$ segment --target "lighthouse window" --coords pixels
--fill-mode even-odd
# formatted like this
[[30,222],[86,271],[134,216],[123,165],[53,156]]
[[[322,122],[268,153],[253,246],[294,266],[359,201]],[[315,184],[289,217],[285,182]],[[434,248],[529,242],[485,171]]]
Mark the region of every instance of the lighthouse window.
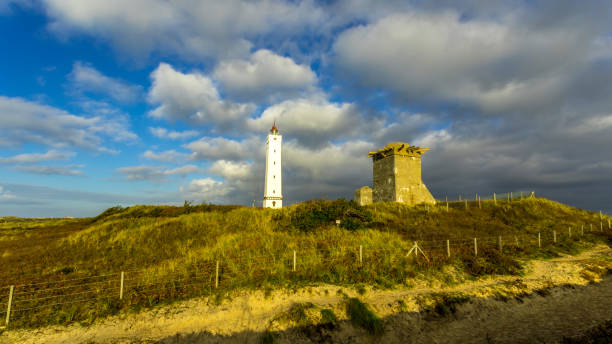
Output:
[[275,161],[273,163],[275,166]]
[[273,190],[273,193],[275,193],[275,190]]
[[272,203],[274,207],[276,204],[276,202],[274,201]]
[[274,152],[276,152],[276,149],[274,149]]
[[275,179],[275,175],[273,175],[274,180]]

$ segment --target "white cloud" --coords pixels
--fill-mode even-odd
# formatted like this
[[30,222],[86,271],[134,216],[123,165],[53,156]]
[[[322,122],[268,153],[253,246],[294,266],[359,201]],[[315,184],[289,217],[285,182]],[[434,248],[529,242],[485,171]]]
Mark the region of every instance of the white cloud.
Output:
[[[295,139],[284,142],[283,149],[283,173],[284,197],[288,202],[292,202],[321,197],[337,197],[350,195],[355,188],[371,183],[368,179],[371,174],[371,164],[367,156],[368,151],[377,147],[373,144],[363,141],[348,141],[341,144],[331,144],[323,148],[310,148],[302,146]],[[188,190],[192,191],[190,199],[200,199],[225,203],[250,204],[252,200],[262,200],[265,152],[262,148],[249,157],[249,161],[216,160],[207,171],[211,175],[221,180],[206,178],[202,190],[198,194],[198,183],[180,188],[184,193]],[[260,141],[260,147],[264,147],[264,143]]]
[[209,178],[204,178],[200,179],[191,180],[188,185],[179,187],[180,194],[183,194],[185,199],[195,199],[215,203],[226,203],[227,201],[226,197],[232,191],[225,183]]
[[84,167],[84,165],[68,165],[64,166],[52,165],[29,165],[27,166],[19,165],[12,168],[15,169],[14,170],[36,174],[47,175],[79,176],[83,174],[80,168]]
[[317,8],[312,0],[295,3],[278,0],[248,1],[234,0],[219,1],[215,0],[198,1],[132,0],[127,2],[118,0],[96,1],[64,0],[45,0],[43,3],[50,18],[49,30],[63,36],[74,33],[86,33],[112,42],[122,51],[136,56],[156,51],[175,54],[190,59],[199,60],[203,57],[241,57],[248,56],[252,46],[248,38],[272,33],[286,35],[308,26],[319,25],[327,16],[323,9]]
[[220,124],[242,120],[254,110],[254,106],[250,104],[237,104],[222,99],[211,79],[200,73],[196,72],[187,74],[177,71],[167,64],[161,63],[151,75],[153,85],[149,92],[149,102],[160,105],[148,114],[155,119],[165,119],[173,121],[184,121],[195,124],[215,123]]
[[164,171],[165,176],[166,175],[180,175],[184,177],[186,175],[199,172],[200,170],[197,166],[191,165],[184,165],[186,166],[181,166],[176,168]]
[[52,149],[44,153],[26,153],[20,154],[10,157],[0,158],[0,164],[14,164],[33,163],[37,163],[43,161],[47,161],[66,160],[74,156],[76,154],[73,152],[65,152]]
[[104,140],[110,138],[116,141],[120,140],[125,141],[137,138],[135,134],[129,131],[125,117],[107,116],[103,114],[87,117],[74,115],[60,109],[19,98],[11,98],[0,95],[0,146],[20,146],[27,143],[33,143],[55,147],[77,147],[106,152],[113,152],[110,148],[103,146]]
[[198,131],[194,130],[176,131],[170,131],[165,128],[159,127],[149,127],[150,132],[156,137],[160,138],[169,139],[186,139],[191,138],[198,135]]
[[173,169],[168,169],[163,166],[156,166],[143,165],[139,166],[132,166],[119,168],[115,171],[124,175],[125,179],[129,181],[142,181],[146,180],[153,181],[166,181],[168,176],[177,175],[184,177],[189,174],[197,173],[201,170],[196,166],[190,165],[181,166]]
[[309,99],[288,100],[268,108],[257,118],[248,120],[248,127],[262,133],[267,133],[275,120],[281,134],[285,134],[289,137],[296,138],[303,144],[310,146],[319,146],[327,144],[331,140],[350,137],[365,123],[357,108],[351,103],[331,103],[324,99],[313,98]]
[[307,185],[313,183],[346,185],[355,181],[367,179],[367,177],[370,173],[371,165],[367,156],[367,152],[376,148],[372,143],[364,141],[349,141],[339,144],[331,144],[320,149],[312,148],[301,146],[295,141],[286,141],[283,146],[283,168],[301,180]]
[[221,62],[214,71],[214,76],[221,84],[225,92],[235,99],[255,101],[271,101],[294,96],[313,91],[317,80],[316,74],[311,70],[309,66],[296,64],[291,58],[280,56],[271,51],[263,49],[253,53],[248,61],[235,59]]
[[6,190],[5,190],[3,186],[0,186],[0,201],[6,200],[10,200],[16,198],[16,196],[10,192]]
[[214,137],[216,138],[205,137],[185,145],[183,147],[190,149],[194,154],[192,159],[199,160],[210,160],[214,159],[235,160],[252,159],[256,152],[263,152],[264,147],[263,134],[261,138],[253,136],[247,138],[240,141],[229,139],[222,137]]
[[576,66],[582,64],[586,58],[581,53],[591,44],[579,30],[544,30],[534,31],[508,18],[497,22],[483,19],[463,20],[457,12],[449,11],[441,13],[426,13],[412,12],[388,16],[375,23],[352,28],[340,34],[333,48],[336,55],[336,66],[363,86],[390,91],[397,97],[409,101],[449,101],[478,106],[487,112],[514,111],[542,106],[551,102],[562,92]]
[[142,87],[136,85],[132,85],[124,81],[106,76],[94,68],[81,62],[77,62],[73,65],[73,69],[68,77],[72,85],[73,90],[78,93],[92,92],[98,94],[103,94],[118,102],[127,103],[133,102],[139,99],[142,95]]
[[182,153],[178,152],[174,150],[168,150],[160,152],[155,152],[148,150],[143,153],[143,155],[146,159],[167,162],[178,162],[187,160],[192,157],[192,154]]
[[214,162],[211,166],[208,171],[213,174],[221,177],[227,180],[236,180],[247,179],[253,176],[251,171],[252,165],[251,163],[222,160],[219,160]]

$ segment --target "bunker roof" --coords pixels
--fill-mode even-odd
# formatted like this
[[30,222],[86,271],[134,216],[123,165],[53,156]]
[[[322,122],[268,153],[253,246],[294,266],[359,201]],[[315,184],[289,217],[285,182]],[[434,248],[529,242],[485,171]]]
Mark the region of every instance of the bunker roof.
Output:
[[384,148],[375,151],[371,151],[368,153],[368,157],[372,157],[375,161],[392,155],[397,155],[415,157],[419,157],[427,152],[430,148],[421,147],[415,146],[410,146],[410,144],[401,142],[388,143]]

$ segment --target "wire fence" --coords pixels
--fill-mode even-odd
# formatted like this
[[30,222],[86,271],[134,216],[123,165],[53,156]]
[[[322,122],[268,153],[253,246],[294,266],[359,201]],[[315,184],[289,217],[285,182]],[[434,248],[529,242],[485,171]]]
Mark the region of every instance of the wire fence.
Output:
[[8,306],[0,311],[0,317],[4,317],[7,328],[11,321],[47,317],[51,314],[61,315],[66,323],[72,321],[78,305],[82,307],[120,308],[124,305],[150,305],[162,301],[210,294],[218,290],[227,290],[237,287],[246,280],[255,281],[293,280],[315,282],[326,282],[331,274],[351,276],[344,282],[368,281],[366,271],[373,269],[405,276],[410,266],[447,263],[457,256],[484,256],[492,252],[508,255],[521,255],[530,250],[547,249],[551,247],[565,245],[573,241],[579,241],[586,236],[611,231],[610,225],[604,227],[602,220],[598,225],[586,224],[534,234],[512,235],[496,235],[465,238],[408,241],[400,245],[391,247],[345,246],[322,249],[315,247],[302,247],[298,249],[289,249],[281,254],[264,254],[233,257],[222,257],[202,261],[175,271],[159,274],[157,268],[135,269],[96,275],[50,280],[7,286],[0,294],[0,303]]
[[445,196],[445,201],[452,202],[479,201],[492,200],[496,202],[508,202],[517,201],[530,198],[535,198],[535,191],[529,190],[518,190],[518,191],[498,193],[486,194],[481,194],[477,193],[471,194],[457,194],[456,198]]

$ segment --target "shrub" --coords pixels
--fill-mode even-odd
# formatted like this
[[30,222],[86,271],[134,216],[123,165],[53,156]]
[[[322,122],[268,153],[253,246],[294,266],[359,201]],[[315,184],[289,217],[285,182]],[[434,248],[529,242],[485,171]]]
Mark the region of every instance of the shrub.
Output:
[[346,312],[350,319],[353,324],[360,327],[364,328],[368,333],[375,335],[379,335],[383,333],[384,329],[384,324],[382,320],[370,310],[368,306],[357,298],[350,298],[347,302]]
[[333,311],[329,309],[323,309],[320,311],[321,315],[321,323],[324,324],[334,324],[337,322],[337,318]]
[[310,232],[325,226],[334,225],[336,220],[341,220],[340,227],[350,230],[354,230],[367,227],[372,221],[372,215],[369,209],[358,205],[356,202],[343,199],[339,199],[334,201],[318,200],[313,200],[296,205],[286,210],[285,212],[276,214],[273,218],[281,229],[296,229],[303,232]]
[[446,294],[448,293],[437,293],[427,296],[433,299],[433,303],[424,306],[426,300],[422,299],[419,299],[419,304],[421,304],[427,314],[432,315],[438,317],[443,317],[451,315],[456,313],[458,306],[465,303],[469,301],[469,297],[462,294],[456,293]]
[[260,339],[260,343],[263,344],[272,344],[276,341],[276,337],[274,333],[269,331],[265,331],[261,336]]
[[485,250],[478,253],[481,255],[476,257],[468,254],[461,257],[461,263],[466,272],[474,276],[478,276],[498,274],[504,274],[517,275],[522,272],[522,266],[515,258],[501,254],[496,250],[492,249],[490,250]]

